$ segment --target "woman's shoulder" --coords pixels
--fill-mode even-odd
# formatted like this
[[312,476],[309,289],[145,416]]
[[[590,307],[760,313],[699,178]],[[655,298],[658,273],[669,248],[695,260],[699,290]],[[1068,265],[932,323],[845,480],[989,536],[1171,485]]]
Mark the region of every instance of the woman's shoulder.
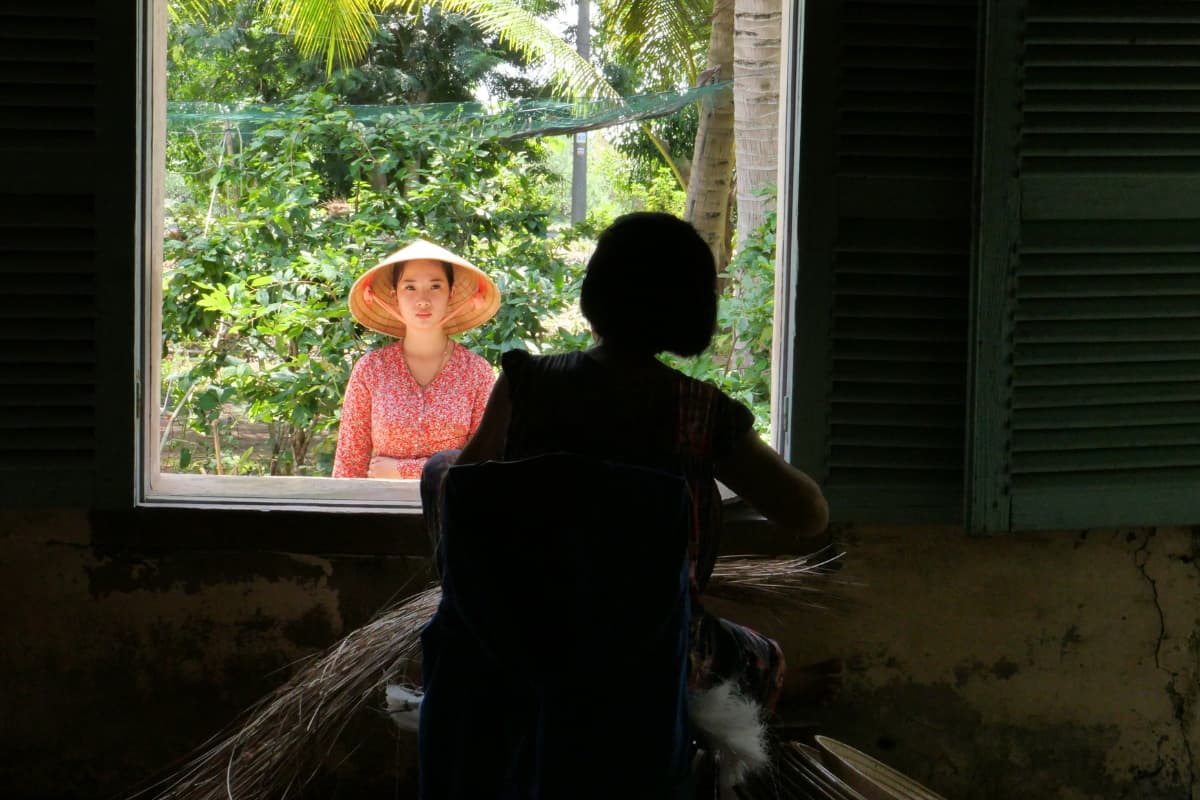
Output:
[[359,358],[355,365],[355,370],[368,371],[373,371],[386,366],[402,362],[403,358],[403,340],[397,340],[388,344],[367,352]]
[[730,436],[735,437],[754,426],[754,415],[748,406],[727,394],[718,387],[708,382],[687,375],[677,370],[672,369],[681,387],[682,405],[689,409],[689,414],[710,416],[715,419],[716,424]]
[[722,390],[708,382],[688,375],[675,368],[664,365],[671,375],[676,383],[685,389],[688,394],[714,399],[718,396],[727,397]]
[[510,375],[518,375],[526,372],[551,373],[568,372],[577,368],[583,363],[585,356],[584,352],[578,351],[557,354],[535,355],[521,349],[513,349],[505,352],[500,359],[504,371]]
[[494,378],[495,370],[486,358],[460,344],[455,347],[458,353],[457,359],[461,365],[462,372],[478,375],[485,375]]

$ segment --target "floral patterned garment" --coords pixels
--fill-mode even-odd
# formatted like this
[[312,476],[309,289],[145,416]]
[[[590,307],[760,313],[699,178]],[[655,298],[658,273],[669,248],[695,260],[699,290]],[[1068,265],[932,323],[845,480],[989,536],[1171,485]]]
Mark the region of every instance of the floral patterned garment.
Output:
[[494,370],[485,359],[454,343],[442,369],[426,388],[422,389],[411,374],[403,355],[403,339],[366,354],[354,366],[345,392],[332,477],[367,477],[371,456],[378,455],[401,459],[401,477],[417,479],[426,460],[436,451],[462,447],[477,428],[495,379]]

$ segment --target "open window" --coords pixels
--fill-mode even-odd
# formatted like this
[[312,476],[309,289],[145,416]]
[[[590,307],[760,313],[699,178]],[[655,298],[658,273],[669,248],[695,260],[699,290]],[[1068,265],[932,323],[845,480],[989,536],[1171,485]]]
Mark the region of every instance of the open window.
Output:
[[[330,310],[307,328],[335,343],[309,360],[307,370],[321,373],[290,408],[265,395],[259,377],[279,364],[240,353],[235,367],[223,366],[227,385],[205,384],[188,375],[189,361],[202,360],[254,324],[229,308],[256,295],[264,316],[290,301],[268,262],[255,274],[226,280],[228,257],[246,223],[214,223],[212,210],[231,200],[252,203],[262,186],[222,183],[222,167],[256,152],[264,171],[286,169],[298,192],[310,189],[306,181],[329,178],[321,170],[371,167],[374,172],[347,176],[351,194],[317,198],[330,224],[307,231],[263,261],[293,261],[275,273],[308,269],[340,272],[351,279],[418,229],[434,229],[434,214],[472,228],[472,241],[489,240],[489,230],[505,224],[494,207],[466,208],[489,194],[512,197],[505,210],[515,221],[513,234],[494,247],[513,268],[497,280],[506,296],[498,319],[512,330],[486,341],[464,340],[467,346],[496,360],[500,350],[522,345],[523,315],[546,315],[538,303],[548,303],[582,275],[578,253],[574,273],[552,265],[537,245],[549,237],[534,216],[541,187],[531,184],[536,172],[513,160],[507,185],[481,185],[490,178],[477,168],[467,180],[438,189],[464,208],[447,203],[412,224],[379,198],[389,193],[414,195],[430,187],[398,182],[396,171],[425,172],[456,157],[450,139],[461,121],[461,112],[420,107],[411,113],[415,126],[403,131],[377,109],[337,107],[314,95],[304,107],[212,111],[196,104],[167,113],[163,54],[165,20],[161,3],[151,3],[154,86],[147,125],[153,135],[147,168],[155,197],[148,202],[145,235],[147,257],[141,498],[146,502],[232,503],[256,505],[380,506],[404,510],[418,505],[416,481],[328,479],[337,429],[334,413],[354,359],[385,342],[362,331],[344,311],[349,282],[322,300]],[[296,215],[308,214],[312,193],[297,202],[289,193],[262,202],[251,222],[282,240],[292,235]],[[469,121],[477,138],[465,139],[463,169],[489,161],[493,147],[477,135],[499,125],[518,126],[523,137],[539,125],[528,108],[499,123],[480,114]],[[210,170],[213,177],[191,220],[175,213],[181,169]],[[346,237],[341,232],[359,221],[358,209],[373,202],[397,229]],[[189,325],[204,315],[218,320],[210,339],[191,348],[175,346],[176,325]],[[323,416],[297,448],[295,433],[280,437],[269,427],[303,428],[304,404],[318,393],[324,394]],[[253,447],[272,446],[270,476],[244,474],[238,463]],[[180,409],[202,401],[206,414],[199,433],[182,431]],[[306,328],[280,325],[277,332],[257,335],[305,347]],[[580,319],[559,338],[577,347],[589,338]],[[338,156],[325,165],[309,146],[311,137],[327,135],[322,145]],[[443,151],[408,152],[411,142],[426,135],[442,144]],[[273,417],[246,413],[257,402],[274,403],[278,411]],[[700,87],[673,101],[676,109],[714,89]],[[209,155],[186,163],[174,154],[206,147]],[[610,112],[597,103],[588,120],[604,125]],[[565,123],[541,108],[547,132]],[[521,283],[527,263],[540,272],[536,282]],[[240,417],[237,430],[229,430],[227,407]],[[163,206],[168,207],[165,244],[154,232],[164,226]],[[642,97],[635,111],[644,116],[650,101]],[[297,385],[309,377],[294,369],[290,377]],[[346,149],[361,146],[365,149],[343,159]],[[193,474],[201,457],[204,474]],[[403,136],[383,144],[389,133]],[[190,305],[181,314],[179,297]],[[308,114],[305,123],[288,120]],[[477,195],[464,203],[457,195]],[[394,234],[392,247],[381,243]],[[297,253],[308,261],[298,266]]]
[[[1177,62],[1200,26],[1200,12],[1183,3],[1119,13],[1109,4],[1040,0],[1022,5],[966,0],[875,2],[808,3],[790,22],[786,178],[781,182],[780,275],[776,320],[776,437],[790,457],[825,486],[837,521],[964,523],[972,531],[1193,523],[1200,518],[1199,363],[1200,184],[1190,143],[1199,102]],[[161,52],[166,23],[159,1],[102,9],[95,0],[75,0],[47,10],[31,3],[7,4],[0,14],[3,63],[23,79],[0,82],[0,166],[8,179],[0,195],[0,248],[10,299],[0,317],[5,382],[0,494],[7,505],[126,506],[145,496],[142,478],[155,417],[152,318],[141,313],[158,302],[160,177],[153,156],[162,149]],[[291,498],[242,497],[249,504],[314,502],[315,491],[299,486]]]

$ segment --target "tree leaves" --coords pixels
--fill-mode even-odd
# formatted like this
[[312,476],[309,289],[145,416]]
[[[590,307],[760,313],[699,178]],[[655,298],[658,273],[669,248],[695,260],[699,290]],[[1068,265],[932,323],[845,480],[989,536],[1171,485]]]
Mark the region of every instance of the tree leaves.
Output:
[[[298,457],[292,444],[335,431],[342,394],[353,360],[388,340],[356,325],[345,304],[353,280],[381,257],[417,236],[439,242],[491,273],[506,294],[500,312],[490,324],[463,335],[462,342],[496,363],[503,349],[552,347],[562,332],[545,330],[541,320],[562,310],[577,294],[582,269],[559,255],[574,233],[553,240],[549,235],[555,195],[550,174],[530,155],[536,144],[514,149],[475,137],[477,121],[447,117],[434,124],[401,109],[368,127],[327,93],[311,93],[287,104],[293,114],[272,120],[245,138],[240,149],[218,162],[195,150],[179,166],[192,190],[169,210],[162,322],[167,338],[163,395],[195,432],[249,421],[269,426],[273,440],[242,456],[239,469],[285,475],[327,469],[328,439]],[[200,469],[208,463],[193,452],[187,468]]]

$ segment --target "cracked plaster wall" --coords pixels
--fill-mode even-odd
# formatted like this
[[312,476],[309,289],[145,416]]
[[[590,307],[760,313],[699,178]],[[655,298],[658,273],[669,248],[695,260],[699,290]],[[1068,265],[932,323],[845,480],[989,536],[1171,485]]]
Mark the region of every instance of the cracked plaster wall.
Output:
[[[793,665],[835,656],[847,661],[844,690],[832,703],[793,714],[911,774],[952,799],[1051,798],[1063,800],[1197,797],[1196,653],[1200,639],[1200,585],[1197,580],[1195,530],[1174,529],[1047,533],[973,539],[952,528],[855,528],[840,533],[848,555],[841,577],[856,584],[843,588],[833,610],[790,614],[782,619],[741,611],[737,616],[780,638]],[[400,587],[424,574],[420,559],[304,556],[269,552],[197,552],[148,559],[97,554],[84,513],[0,513],[0,617],[5,645],[0,655],[0,747],[0,797],[112,797],[193,747],[286,675],[288,665],[364,621]],[[379,744],[366,761],[375,772],[382,758],[387,796],[412,783],[411,759],[385,727],[375,727],[355,741]],[[361,773],[343,780],[342,795],[360,797]]]
[[[125,796],[206,739],[288,676],[291,664],[337,640],[347,629],[361,624],[405,585],[417,587],[426,576],[424,559],[328,557],[269,552],[192,552],[169,556],[143,557],[99,554],[92,545],[87,514],[74,512],[0,513],[0,687],[0,798],[96,798]],[[367,717],[358,736],[376,745],[363,751],[374,781],[392,791],[415,780],[409,759],[396,756],[396,740],[385,719]]]
[[832,703],[806,713],[828,732],[905,771],[952,798],[1055,798],[1061,800],[1120,800],[1136,798],[1196,798],[1200,793],[1195,757],[1200,740],[1196,717],[1198,643],[1200,639],[1200,583],[1195,562],[1198,531],[1180,528],[1026,534],[970,539],[956,529],[862,529],[845,530],[842,543],[849,554],[842,575],[861,584],[841,591],[845,599],[831,611],[809,613],[782,626],[762,617],[757,624],[781,637],[792,664],[835,656],[846,659],[845,689]]

